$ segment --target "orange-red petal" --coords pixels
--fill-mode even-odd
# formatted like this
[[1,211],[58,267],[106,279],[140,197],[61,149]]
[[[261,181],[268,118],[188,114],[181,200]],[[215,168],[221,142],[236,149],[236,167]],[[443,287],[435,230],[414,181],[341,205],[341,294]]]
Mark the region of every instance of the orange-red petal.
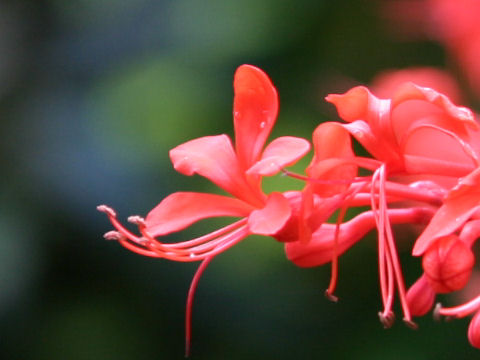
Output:
[[176,147],[170,151],[170,157],[176,170],[185,175],[192,175],[196,173],[207,178],[221,188],[238,198],[254,204],[256,195],[246,182],[244,173],[240,167],[230,139],[227,135],[216,135],[203,137],[189,141]]
[[480,168],[478,168],[469,175],[461,179],[457,185],[450,191],[445,200],[443,205],[439,208],[430,222],[419,237],[416,242],[413,249],[413,255],[418,256],[424,253],[435,240],[441,237],[451,234],[462,226],[480,207]]
[[146,231],[153,237],[164,235],[181,230],[200,220],[212,217],[228,216],[239,217],[247,217],[254,208],[250,205],[242,201],[237,199],[219,195],[203,193],[187,192],[177,192],[170,195],[157,205],[154,209],[150,211],[145,220],[146,226]]
[[237,70],[234,77],[234,120],[235,140],[236,150],[240,164],[244,170],[250,168],[259,158],[264,145],[276,120],[278,109],[278,101],[277,92],[271,81],[265,73],[258,68],[251,65],[242,65]]
[[267,145],[267,146],[262,154],[262,158],[251,167],[247,172],[247,174],[255,174],[265,176],[271,176],[276,174],[284,168],[284,167],[292,165],[296,162],[308,152],[310,148],[310,143],[305,139],[294,137],[286,136],[277,138]]
[[251,233],[262,235],[273,235],[280,231],[291,217],[292,211],[288,200],[280,193],[273,193],[268,196],[267,202],[264,208],[252,212],[248,219],[248,227]]

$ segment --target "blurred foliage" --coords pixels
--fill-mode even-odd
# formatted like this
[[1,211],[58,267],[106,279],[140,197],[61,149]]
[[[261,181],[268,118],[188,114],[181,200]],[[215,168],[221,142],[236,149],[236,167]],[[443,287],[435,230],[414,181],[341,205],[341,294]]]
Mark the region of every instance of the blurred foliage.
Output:
[[[282,106],[274,136],[291,135],[309,137],[318,122],[335,118],[334,110],[321,100],[327,93],[341,91],[360,82],[367,82],[380,70],[395,67],[445,64],[442,49],[429,42],[400,42],[390,35],[378,13],[378,1],[262,0],[162,0],[22,0],[2,1],[0,7],[0,110],[4,134],[0,152],[3,169],[0,212],[0,357],[4,359],[170,359],[183,357],[184,300],[196,264],[179,264],[140,257],[102,239],[102,234],[110,228],[104,216],[94,210],[102,202],[116,207],[121,217],[137,213],[144,214],[168,194],[177,190],[217,191],[204,180],[176,175],[168,159],[168,150],[184,141],[209,134],[232,133],[232,79],[236,66],[248,62],[264,68],[278,88]],[[465,321],[435,325],[431,319],[420,319],[420,331],[414,332],[399,324],[385,332],[375,316],[380,306],[374,239],[367,239],[340,259],[339,304],[331,304],[322,297],[329,278],[329,268],[298,269],[285,259],[282,245],[268,238],[253,236],[213,261],[199,285],[193,320],[193,359],[305,359],[331,357],[338,359],[441,359],[479,356],[467,343]],[[267,191],[302,186],[295,180],[280,176],[264,181]],[[401,260],[418,269],[418,262],[407,257]],[[174,238],[184,238],[195,234],[191,229]],[[410,283],[419,273],[405,274]],[[294,169],[300,172],[309,158]]]

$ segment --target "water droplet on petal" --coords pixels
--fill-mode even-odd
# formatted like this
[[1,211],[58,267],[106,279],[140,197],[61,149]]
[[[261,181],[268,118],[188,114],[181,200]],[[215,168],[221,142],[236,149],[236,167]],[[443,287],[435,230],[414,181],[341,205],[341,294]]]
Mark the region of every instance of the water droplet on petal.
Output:
[[263,120],[260,124],[260,128],[262,129],[266,127],[266,122],[264,121]]
[[240,116],[240,112],[238,111],[234,111],[234,117],[239,117]]

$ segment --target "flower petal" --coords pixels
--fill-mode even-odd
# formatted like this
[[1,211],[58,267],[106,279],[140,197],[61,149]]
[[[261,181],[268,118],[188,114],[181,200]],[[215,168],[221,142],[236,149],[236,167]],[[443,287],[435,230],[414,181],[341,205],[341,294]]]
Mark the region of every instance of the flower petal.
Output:
[[339,116],[350,124],[344,126],[375,158],[389,164],[389,169],[395,168],[391,165],[401,166],[401,159],[398,146],[391,121],[390,110],[390,100],[380,99],[374,96],[366,87],[360,86],[353,88],[344,94],[331,94],[326,97],[327,101],[332,103],[336,106]]
[[246,182],[245,175],[241,170],[231,142],[227,135],[218,135],[216,136],[208,136],[192,140],[178,146],[171,150],[169,154],[175,169],[185,175],[192,175],[196,173],[207,178],[226,191],[238,198],[250,202],[255,203],[255,198],[257,195],[249,186]]
[[240,164],[244,170],[248,169],[258,160],[263,147],[276,120],[278,109],[278,99],[276,90],[272,83],[266,74],[260,69],[250,65],[242,65],[237,69],[234,79],[234,118],[235,140],[236,150]]
[[265,176],[271,176],[276,174],[284,168],[284,167],[292,165],[307,153],[310,148],[310,143],[304,139],[295,137],[285,136],[286,137],[281,137],[274,140],[264,149],[261,160],[255,163],[247,172],[247,174],[255,174]]
[[281,193],[272,193],[268,198],[265,207],[262,209],[253,211],[248,218],[248,226],[251,233],[262,235],[273,235],[282,229],[291,216],[292,212],[289,202]]
[[416,241],[413,250],[413,255],[418,256],[424,253],[436,239],[451,234],[462,226],[480,207],[480,168],[476,168],[471,174],[460,180],[456,186],[448,193],[443,205],[439,208],[430,222]]
[[450,117],[451,125],[457,127],[457,133],[460,126],[465,131],[467,127],[473,130],[480,128],[471,110],[465,107],[457,106],[452,103],[449,98],[433,89],[416,85],[410,82],[408,82],[399,87],[392,99],[392,111],[399,105],[407,101],[420,100],[434,105],[443,111],[447,115]]
[[[311,163],[306,170],[307,175],[312,179],[321,180],[353,180],[357,174],[357,167],[354,163],[350,162],[355,156],[352,149],[351,138],[349,133],[345,127],[339,123],[327,122],[318,126],[313,133],[314,155]],[[321,196],[331,196],[342,192],[348,188],[350,184],[335,184],[317,183],[311,182],[314,192]]]
[[237,199],[219,195],[203,193],[187,192],[176,192],[167,197],[148,214],[145,220],[146,226],[146,231],[153,237],[164,235],[181,230],[200,220],[212,217],[228,216],[245,217],[254,209],[251,205]]
[[438,68],[430,67],[412,67],[400,70],[396,69],[383,71],[376,75],[372,83],[372,89],[375,94],[381,98],[391,98],[400,86],[407,82],[412,82],[420,86],[434,89],[446,95],[453,101],[458,103],[461,99],[461,91],[457,82],[449,73]]
[[362,238],[374,227],[374,221],[363,221],[352,220],[341,225],[336,248],[335,245],[336,224],[323,224],[318,230],[313,233],[310,241],[306,243],[301,241],[289,242],[285,244],[285,250],[287,258],[299,267],[310,267],[322,265],[331,261],[335,250],[337,257],[341,255]]

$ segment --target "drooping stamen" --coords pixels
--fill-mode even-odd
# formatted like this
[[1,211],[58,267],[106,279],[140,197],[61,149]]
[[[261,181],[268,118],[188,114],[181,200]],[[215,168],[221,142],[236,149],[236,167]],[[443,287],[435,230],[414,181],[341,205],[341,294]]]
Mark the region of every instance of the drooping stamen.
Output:
[[333,252],[331,264],[331,276],[329,286],[326,291],[325,294],[328,299],[334,302],[338,302],[338,297],[333,294],[335,290],[338,278],[338,244],[339,238],[340,226],[343,222],[347,211],[351,204],[350,205],[351,200],[355,198],[358,193],[364,190],[368,183],[364,181],[364,183],[357,187],[346,191],[343,195],[343,199],[344,203],[340,209],[336,221],[333,246]]
[[[404,317],[405,323],[411,327],[416,326],[411,319],[410,311],[406,299],[406,291],[397,252],[388,212],[386,192],[386,169],[384,164],[374,172],[372,177],[371,190],[372,197],[371,206],[374,213],[378,231],[379,272],[381,292],[384,309],[379,315],[381,321],[386,327],[390,326],[392,321],[391,310],[393,304],[394,286],[395,281],[398,291]],[[374,192],[378,187],[378,209],[375,201]]]
[[333,245],[333,253],[331,263],[331,276],[329,285],[326,291],[325,290],[325,295],[330,301],[334,302],[338,302],[338,297],[333,294],[335,290],[338,277],[338,240],[340,228],[340,225],[343,221],[344,216],[346,212],[346,207],[342,207],[338,215],[336,223],[335,230]]
[[372,210],[375,220],[378,231],[378,250],[379,272],[379,276],[380,286],[382,298],[382,302],[384,306],[384,314],[387,312],[386,309],[388,294],[387,278],[385,273],[386,269],[385,259],[386,255],[384,235],[384,217],[380,216],[378,212],[377,206],[375,200],[375,195],[376,183],[378,180],[379,174],[378,170],[374,172],[372,177],[371,196],[371,206]]
[[185,358],[189,357],[191,348],[191,334],[192,332],[191,327],[192,313],[194,297],[199,281],[203,273],[213,258],[213,256],[204,259],[196,271],[191,283],[188,293],[186,306],[185,321]]
[[404,313],[404,321],[409,327],[415,328],[416,326],[412,321],[408,303],[406,299],[406,291],[398,255],[389,217],[387,215],[387,210],[386,191],[385,187],[386,181],[386,170],[385,166],[380,167],[379,184],[379,205],[381,214],[385,214],[385,223],[386,236],[388,244],[388,250],[390,254],[396,281],[398,291],[403,313]]

